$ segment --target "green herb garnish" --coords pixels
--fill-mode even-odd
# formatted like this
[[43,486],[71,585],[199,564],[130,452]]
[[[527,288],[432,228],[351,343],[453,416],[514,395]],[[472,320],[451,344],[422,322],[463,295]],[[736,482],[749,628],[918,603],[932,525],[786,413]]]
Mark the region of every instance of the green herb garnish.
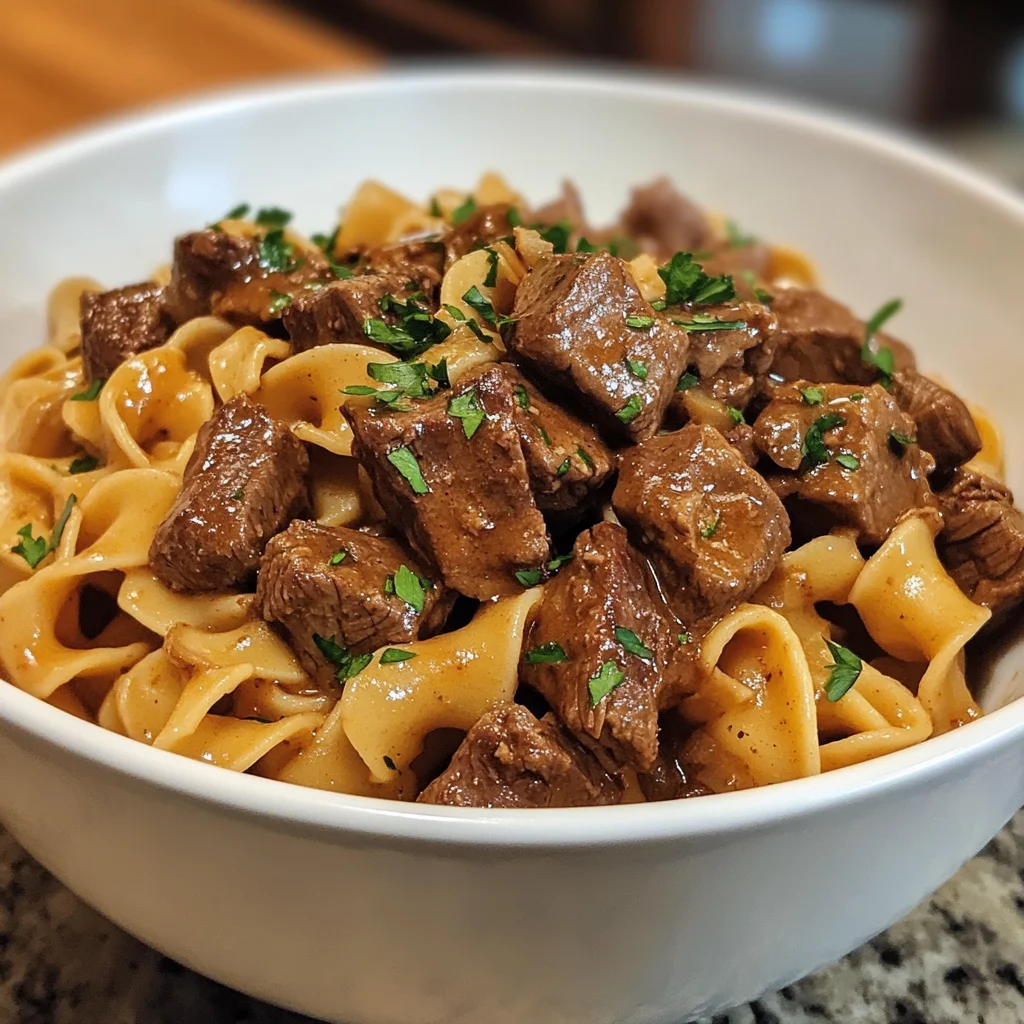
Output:
[[610,660],[603,663],[598,673],[591,677],[588,682],[588,686],[591,707],[595,707],[624,681],[625,675],[618,667],[614,661]]
[[532,569],[530,570],[524,570],[516,571],[514,575],[519,583],[523,586],[528,588],[540,584],[543,577],[542,571],[538,569]]
[[614,634],[617,641],[627,652],[646,661],[654,660],[654,652],[640,641],[636,633],[629,629],[622,627],[614,627]]
[[863,663],[859,657],[847,648],[826,639],[825,641],[833,658],[833,663],[831,667],[829,677],[824,687],[825,694],[829,702],[835,702],[841,699],[857,681],[863,669]]
[[96,379],[83,391],[70,396],[70,401],[93,401],[97,399],[105,382],[105,379]]
[[448,371],[447,358],[443,357],[437,364],[425,364],[427,376],[434,380],[440,389],[451,389],[451,383]]
[[864,339],[861,351],[861,358],[864,363],[878,372],[880,383],[888,389],[891,385],[894,368],[894,357],[891,348],[882,348],[875,351],[870,347],[874,337],[885,323],[902,308],[902,299],[894,298],[882,305],[866,323]]
[[473,308],[485,321],[493,326],[498,325],[498,317],[491,303],[482,294],[477,286],[473,285],[462,297],[463,301]]
[[[422,613],[425,600],[425,588],[422,580],[403,563],[390,579],[392,580],[393,593],[418,613]],[[427,584],[431,584],[428,579]]]
[[539,230],[541,237],[552,244],[555,253],[566,253],[569,239],[573,226],[567,221],[563,220]]
[[828,431],[840,426],[845,425],[846,421],[844,417],[836,413],[827,413],[819,418],[809,427],[801,444],[800,451],[804,461],[803,471],[825,463],[829,460],[830,451],[824,441],[824,434]]
[[395,663],[400,663],[414,658],[417,656],[415,652],[394,648],[387,648],[382,653],[379,660],[379,664],[383,665]]
[[626,356],[624,361],[631,374],[635,377],[642,380],[647,379],[648,375],[648,370],[646,365],[641,361]]
[[293,297],[291,294],[285,293],[270,289],[269,294],[271,300],[268,306],[268,312],[271,317],[276,317],[281,315],[284,310],[291,304]]
[[690,632],[681,632],[676,634],[679,645],[682,646],[690,643],[692,638]]
[[568,661],[568,656],[560,644],[555,641],[551,641],[534,648],[525,653],[524,660],[529,664],[547,664],[562,663]]
[[674,305],[683,303],[706,304],[723,302],[736,297],[732,278],[728,274],[717,277],[711,277],[705,273],[701,265],[694,261],[693,254],[686,252],[677,252],[669,263],[658,269],[658,273],[666,285],[666,305]]
[[463,431],[467,440],[471,439],[485,418],[485,413],[478,402],[475,388],[463,394],[454,397],[449,400],[447,408],[448,414],[453,417],[461,420]]
[[700,382],[698,377],[694,374],[690,372],[686,372],[680,376],[675,389],[678,392],[684,392],[698,386]]
[[630,316],[625,319],[626,325],[633,329],[642,330],[646,330],[651,328],[655,321],[654,317],[648,316]]
[[50,551],[44,536],[34,537],[32,524],[28,523],[18,529],[17,534],[21,539],[18,543],[11,548],[12,553],[21,556],[27,563],[31,569],[35,569],[38,564]]
[[293,216],[291,212],[278,207],[269,207],[267,208],[260,208],[257,212],[254,219],[256,224],[271,229],[282,229],[291,221]]
[[271,272],[289,273],[297,269],[301,262],[294,259],[294,246],[284,238],[283,229],[277,228],[269,231],[259,243],[258,250],[259,263],[265,269]]
[[615,413],[616,418],[625,424],[631,423],[641,413],[643,406],[641,399],[636,395],[632,395],[624,406]]
[[548,573],[552,575],[556,574],[565,565],[572,561],[573,557],[573,553],[571,551],[567,553],[556,557],[548,562],[545,567]]
[[498,253],[492,248],[488,247],[486,248],[488,263],[488,270],[483,282],[484,286],[491,288],[495,287],[497,283]]
[[821,404],[824,399],[824,393],[822,389],[816,386],[808,386],[800,390],[804,403],[810,406]]
[[744,234],[734,220],[728,219],[725,224],[727,241],[730,248],[740,248],[752,246],[758,241],[754,235]]
[[593,469],[595,464],[591,457],[583,447],[577,447],[577,454],[583,463],[589,468]]
[[451,220],[452,224],[458,226],[470,218],[478,209],[475,199],[472,195],[468,195],[463,203],[454,209],[451,215]]
[[69,474],[74,475],[93,471],[98,468],[99,462],[97,458],[90,456],[82,456],[73,460],[70,465],[68,470]]
[[386,458],[398,471],[409,484],[415,494],[422,495],[429,492],[430,488],[425,481],[416,457],[408,447],[404,446],[392,450]]
[[557,468],[555,472],[556,477],[561,477],[567,474],[571,468],[571,458],[567,456]]
[[745,423],[744,414],[742,410],[736,407],[728,406],[727,409],[731,419],[732,419],[733,423],[737,425]]
[[890,446],[896,455],[902,455],[906,447],[917,442],[916,437],[910,436],[897,431],[894,429],[890,431],[889,438]]
[[525,411],[529,411],[530,407],[530,397],[524,385],[516,385],[514,390],[519,406]]
[[335,552],[331,555],[328,561],[328,565],[335,566],[341,564],[347,556],[347,551],[342,549]]
[[688,332],[697,332],[720,331],[744,329],[747,327],[747,322],[741,320],[727,321],[711,315],[703,314],[696,314],[689,320],[672,320],[673,324],[682,328]]
[[709,539],[715,535],[719,527],[721,517],[720,512],[716,510],[712,519],[705,525],[700,527],[699,531],[702,538]]
[[860,465],[859,459],[854,454],[844,451],[835,456],[835,462],[844,468],[853,471],[859,469]]

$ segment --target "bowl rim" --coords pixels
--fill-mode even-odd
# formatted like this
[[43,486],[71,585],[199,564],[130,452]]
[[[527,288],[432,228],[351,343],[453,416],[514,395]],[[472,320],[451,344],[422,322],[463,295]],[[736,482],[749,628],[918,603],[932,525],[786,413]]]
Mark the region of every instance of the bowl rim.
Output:
[[[564,847],[594,847],[712,837],[750,831],[877,798],[895,789],[920,786],[998,754],[1024,736],[1024,700],[1016,700],[959,729],[875,759],[815,776],[755,789],[684,800],[602,807],[534,810],[439,807],[322,791],[226,770],[210,771],[210,765],[148,746],[80,720],[7,683],[0,686],[0,721],[31,744],[56,750],[58,756],[82,758],[125,778],[248,818],[272,819],[277,827],[336,838],[354,834],[390,842],[528,850]],[[514,64],[494,68],[465,63],[286,79],[265,85],[232,88],[115,117],[20,152],[0,163],[0,195],[43,172],[70,164],[90,153],[144,136],[157,136],[180,125],[215,120],[243,110],[335,98],[344,101],[366,94],[485,87],[585,95],[597,99],[607,94],[734,113],[834,138],[838,142],[871,150],[918,173],[940,179],[1024,225],[1024,197],[906,133],[806,102],[766,96],[704,80],[662,74]]]

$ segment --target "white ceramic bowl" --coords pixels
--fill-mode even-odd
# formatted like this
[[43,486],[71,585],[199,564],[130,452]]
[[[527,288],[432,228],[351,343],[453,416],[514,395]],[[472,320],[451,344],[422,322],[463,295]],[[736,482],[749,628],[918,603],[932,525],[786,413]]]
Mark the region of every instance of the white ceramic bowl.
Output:
[[[742,1002],[840,956],[905,913],[984,844],[1024,801],[1024,700],[955,732],[870,763],[767,789],[656,805],[530,812],[409,806],[313,791],[234,774],[131,742],[74,719],[8,686],[0,685],[0,818],[26,848],[74,891],[129,932],[200,972],[272,1002],[336,1021],[458,1024],[611,1024],[675,1022]],[[914,144],[791,107],[664,81],[473,69],[397,75],[253,91],[113,125],[29,155],[0,169],[0,223],[4,228],[0,310],[4,362],[41,341],[46,290],[62,275],[87,273],[113,285],[133,280],[167,258],[172,235],[214,218],[241,199],[296,208],[300,227],[321,228],[357,182],[372,175],[420,197],[441,183],[469,186],[485,168],[496,167],[534,199],[550,195],[566,174],[580,183],[597,216],[610,215],[631,184],[667,171],[692,195],[766,237],[796,244],[815,256],[829,288],[864,312],[895,294],[907,300],[898,331],[967,397],[983,402],[1005,427],[1013,484],[1024,436],[1019,404],[1024,358],[1020,337],[1020,270],[1024,265],[1024,206],[1018,198]],[[1011,647],[998,664],[986,699],[992,707],[1014,692],[1023,652]]]

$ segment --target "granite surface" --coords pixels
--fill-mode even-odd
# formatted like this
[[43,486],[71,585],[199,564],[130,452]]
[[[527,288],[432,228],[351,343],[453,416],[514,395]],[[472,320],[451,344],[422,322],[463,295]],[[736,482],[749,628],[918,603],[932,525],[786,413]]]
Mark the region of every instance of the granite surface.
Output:
[[[1024,810],[992,843],[937,893],[896,926],[836,964],[792,986],[713,1020],[712,1024],[1017,1024],[1024,1020]],[[84,905],[0,831],[0,1023],[5,1024],[284,1024],[300,1024],[305,1018],[269,1007],[202,978],[137,942]]]

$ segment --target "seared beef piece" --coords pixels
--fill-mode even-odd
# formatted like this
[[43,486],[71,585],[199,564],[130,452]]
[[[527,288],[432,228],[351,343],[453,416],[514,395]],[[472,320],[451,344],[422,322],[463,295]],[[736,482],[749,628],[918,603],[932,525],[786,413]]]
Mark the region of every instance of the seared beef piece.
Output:
[[669,712],[662,716],[659,739],[659,750],[656,759],[648,770],[637,774],[638,783],[646,799],[653,802],[709,795],[714,792],[701,783],[687,776],[687,771],[681,760],[681,751],[692,729],[682,722],[676,713]]
[[1003,483],[962,466],[955,473],[949,486],[936,494],[945,525],[938,539],[938,549],[944,565],[962,590],[974,601],[992,609],[994,622],[1000,620],[1024,598],[1024,515],[1013,503],[1012,493]]
[[562,807],[617,804],[622,798],[622,786],[603,769],[593,755],[567,735],[551,714],[538,721],[526,708],[516,704],[498,704],[482,716],[470,730],[452,758],[449,767],[420,793],[419,802],[457,806],[508,808]]
[[760,453],[757,449],[755,441],[753,428],[748,423],[740,423],[725,435],[727,441],[736,448],[745,463],[752,468],[756,467],[760,458]]
[[194,451],[186,467],[178,499],[156,532],[149,553],[151,569],[169,588],[190,593],[228,590],[244,582],[257,567],[268,540],[294,518],[306,512],[308,505],[306,477],[309,465],[306,449],[287,427],[271,418],[263,408],[242,394],[221,407],[199,430]]
[[632,190],[630,201],[620,219],[622,231],[634,239],[641,251],[647,252],[665,262],[679,251],[694,251],[704,248],[711,235],[709,223],[701,209],[678,192],[669,179],[663,177]]
[[406,277],[391,273],[373,273],[331,282],[320,288],[299,290],[284,311],[283,322],[296,351],[303,351],[319,345],[341,343],[374,344],[362,329],[367,319],[382,319],[392,327],[397,322],[393,314],[382,312],[379,302],[390,294],[404,300],[408,293]]
[[[603,521],[577,537],[572,560],[545,586],[543,598],[526,635],[519,679],[541,693],[568,728],[583,739],[590,737],[606,750],[616,764],[628,764],[642,770],[650,766],[658,751],[658,711],[675,704],[692,686],[692,673],[678,656],[680,646],[668,612],[641,555],[631,547],[623,527]],[[651,654],[640,656],[625,648],[615,629],[630,631]],[[565,660],[537,660],[555,644],[566,654]],[[592,689],[621,674],[622,682],[605,695]]]
[[981,450],[982,442],[973,418],[964,402],[952,392],[912,369],[894,374],[892,392],[899,407],[915,421],[917,442],[935,458],[937,473],[946,474],[974,457]]
[[509,219],[510,204],[502,204],[482,205],[462,223],[451,228],[445,239],[445,244],[447,252],[445,265],[446,269],[467,253],[502,238],[513,235],[513,225]]
[[781,385],[754,425],[756,444],[783,472],[771,474],[768,481],[785,502],[795,526],[812,535],[824,534],[836,526],[855,529],[860,544],[880,545],[900,518],[911,509],[936,504],[927,479],[935,461],[916,443],[900,443],[914,437],[915,425],[880,384],[860,388],[837,384],[817,384],[810,396],[822,399],[810,405],[803,391],[807,383]]
[[725,304],[689,308],[676,306],[669,309],[666,315],[691,323],[710,317],[719,322],[744,323],[745,327],[729,330],[690,330],[688,364],[703,381],[712,377],[724,368],[744,367],[756,377],[768,371],[773,359],[779,323],[771,308],[758,302],[744,302],[734,301]]
[[[544,520],[534,501],[516,419],[517,400],[511,386],[477,385],[472,377],[424,402],[409,400],[409,409],[347,403],[343,411],[353,429],[353,453],[370,475],[375,495],[392,523],[400,525],[415,548],[440,571],[447,586],[481,600],[518,593],[523,590],[514,573],[540,568],[550,554]],[[471,413],[474,407],[487,413],[482,419],[458,418],[449,412],[453,402],[455,410]]]
[[[786,381],[836,382],[868,385],[877,379],[877,372],[862,361],[861,352],[865,334],[865,323],[854,316],[848,308],[818,291],[811,289],[785,288],[774,290],[771,308],[778,320],[779,326],[776,349],[771,369],[773,375]],[[914,368],[914,355],[904,344],[880,332],[872,342],[876,349],[891,348],[897,370]]]
[[512,391],[515,398],[514,413],[536,503],[542,511],[557,513],[574,512],[586,506],[595,493],[609,477],[615,465],[615,456],[591,427],[540,395],[534,387],[508,362],[488,365],[463,379],[462,384],[472,379],[480,389],[495,388]]
[[260,262],[260,240],[207,229],[180,236],[175,241],[171,281],[166,290],[166,308],[177,324],[201,315],[216,315],[238,324],[265,326],[280,317],[278,295],[297,295],[306,283],[334,280],[326,260],[319,251],[292,253],[292,268],[286,272],[270,270]]
[[87,381],[107,378],[123,361],[140,352],[162,344],[168,337],[170,325],[163,308],[163,289],[149,281],[100,293],[83,292],[80,302],[81,351],[84,376]]
[[[609,439],[629,442],[651,436],[658,429],[687,359],[688,334],[655,311],[641,294],[625,262],[607,253],[547,255],[519,285],[513,315],[516,321],[506,337],[514,357],[534,380],[562,391],[570,402],[582,406]],[[626,319],[638,317],[641,327],[630,327]]]
[[692,424],[676,432],[652,438],[620,456],[619,480],[613,495],[613,507],[635,543],[649,555],[670,605],[691,633],[714,622],[752,594],[770,575],[790,540],[789,522],[784,507],[763,478],[745,463],[740,452],[712,427]]
[[437,309],[436,297],[444,271],[445,255],[445,245],[438,235],[408,239],[368,250],[363,257],[372,273],[393,274],[401,280],[405,289],[411,291],[422,291],[426,296],[432,313]]
[[260,564],[255,606],[265,620],[283,625],[292,647],[309,675],[328,686],[335,678],[337,666],[328,662],[314,640],[314,635],[332,639],[355,655],[369,653],[385,645],[406,643],[435,634],[442,627],[455,597],[437,581],[425,589],[421,612],[394,593],[394,577],[403,565],[420,579],[427,578],[429,570],[398,542],[347,528],[322,526],[312,521],[296,520],[269,541]]

